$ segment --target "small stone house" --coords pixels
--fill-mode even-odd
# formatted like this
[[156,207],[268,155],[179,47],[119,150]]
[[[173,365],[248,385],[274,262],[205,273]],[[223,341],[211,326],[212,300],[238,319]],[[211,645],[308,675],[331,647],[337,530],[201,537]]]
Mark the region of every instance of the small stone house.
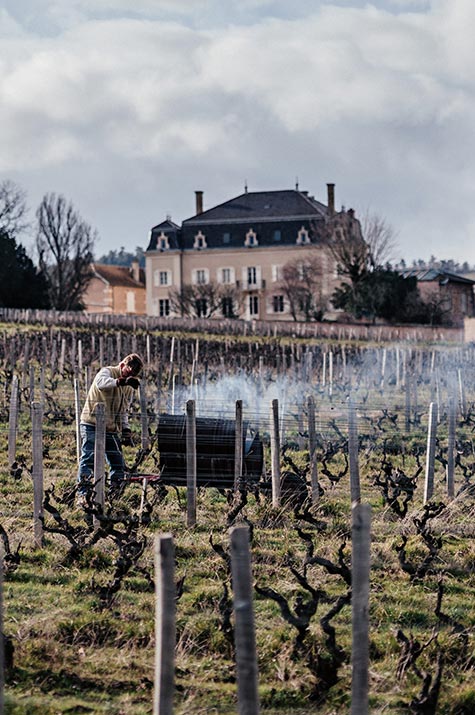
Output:
[[134,261],[130,267],[97,263],[91,263],[92,278],[83,296],[83,300],[85,307],[85,312],[92,313],[126,314],[131,315],[145,315],[146,308],[145,271],[139,267],[138,261]]
[[475,281],[467,277],[435,269],[412,269],[401,272],[406,277],[416,277],[420,296],[426,302],[431,301],[439,306],[443,313],[445,324],[455,327],[463,327],[465,317],[473,317],[475,313],[474,288]]

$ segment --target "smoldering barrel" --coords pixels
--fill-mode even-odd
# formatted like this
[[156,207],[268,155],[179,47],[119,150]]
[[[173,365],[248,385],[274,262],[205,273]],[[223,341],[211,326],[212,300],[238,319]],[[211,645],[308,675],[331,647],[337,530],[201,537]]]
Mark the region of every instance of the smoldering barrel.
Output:
[[[200,417],[196,417],[196,450],[197,486],[211,486],[219,488],[232,488],[234,483],[235,436],[236,424],[234,420]],[[158,449],[160,456],[160,471],[162,483],[180,486],[186,486],[186,419],[184,415],[160,415],[157,429]],[[263,472],[263,445],[259,433],[251,428],[248,422],[242,422],[243,486],[250,487],[257,484]]]

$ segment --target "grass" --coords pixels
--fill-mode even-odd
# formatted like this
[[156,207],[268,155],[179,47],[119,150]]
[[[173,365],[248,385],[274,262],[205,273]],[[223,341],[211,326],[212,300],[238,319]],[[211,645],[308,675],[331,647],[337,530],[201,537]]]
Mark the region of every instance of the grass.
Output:
[[[6,573],[4,586],[5,632],[13,645],[13,666],[7,671],[5,712],[11,715],[74,713],[150,715],[153,701],[154,649],[153,537],[156,532],[172,532],[176,549],[176,581],[183,580],[183,592],[177,603],[175,715],[223,715],[236,712],[236,672],[233,651],[225,626],[225,611],[231,606],[232,590],[226,563],[211,544],[228,551],[228,500],[215,489],[199,490],[197,503],[198,523],[194,529],[186,528],[184,490],[169,489],[164,500],[152,509],[150,524],[139,526],[136,537],[147,541],[139,561],[126,573],[117,592],[105,605],[100,595],[112,584],[120,555],[116,539],[107,535],[74,556],[64,535],[46,532],[43,548],[34,549],[32,522],[31,442],[27,410],[21,412],[18,449],[26,465],[18,479],[11,475],[6,456],[7,424],[0,433],[0,523],[9,537],[12,552],[19,548],[20,560],[17,568]],[[474,497],[468,491],[449,502],[445,497],[440,467],[436,481],[436,497],[447,505],[443,513],[430,521],[430,528],[443,542],[424,578],[413,578],[402,569],[396,549],[407,536],[406,561],[417,567],[429,551],[414,519],[423,515],[423,476],[419,478],[407,516],[399,519],[385,502],[373,477],[380,472],[383,437],[365,425],[360,461],[362,500],[372,505],[372,559],[370,605],[370,704],[372,713],[410,713],[410,702],[421,693],[422,680],[410,665],[397,677],[403,645],[397,631],[425,646],[415,664],[421,673],[435,675],[438,653],[444,658],[438,713],[473,713],[475,706],[475,594]],[[318,564],[304,564],[310,538],[314,555],[336,562],[343,542],[345,564],[351,564],[351,521],[348,474],[333,486],[325,475],[318,477],[325,491],[318,505],[309,509],[307,522],[288,505],[273,509],[269,499],[251,496],[238,518],[252,525],[252,567],[254,583],[261,589],[272,589],[282,596],[295,616],[311,597],[292,571],[293,567],[321,596],[300,650],[296,644],[297,630],[283,618],[277,602],[256,592],[254,600],[261,709],[267,715],[331,715],[349,712],[351,687],[351,607],[347,604],[331,622],[342,660],[336,668],[321,619],[348,589],[342,578]],[[45,419],[45,487],[55,486],[56,503],[62,517],[89,539],[92,533],[83,512],[62,500],[75,481],[76,461],[74,426]],[[391,462],[411,476],[418,469],[413,452],[425,444],[423,428],[408,440],[396,429],[391,435]],[[140,485],[130,485],[112,513],[136,516],[140,500]],[[291,451],[296,466],[303,470],[308,460],[307,450]],[[343,465],[342,450],[328,462],[336,473]],[[436,611],[439,584],[443,585],[442,617]],[[321,675],[336,670],[335,683],[326,686]],[[52,516],[46,513],[46,526],[53,526]],[[468,442],[471,438],[469,426],[465,428]]]

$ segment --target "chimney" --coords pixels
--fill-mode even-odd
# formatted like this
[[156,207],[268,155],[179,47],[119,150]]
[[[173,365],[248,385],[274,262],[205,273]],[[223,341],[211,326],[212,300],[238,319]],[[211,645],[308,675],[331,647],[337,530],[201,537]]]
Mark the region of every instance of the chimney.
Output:
[[195,191],[196,203],[196,215],[203,213],[203,191]]
[[136,282],[140,282],[140,269],[139,262],[135,260],[131,262],[131,273],[133,278]]
[[327,197],[328,211],[330,215],[333,215],[335,208],[335,183],[327,183]]

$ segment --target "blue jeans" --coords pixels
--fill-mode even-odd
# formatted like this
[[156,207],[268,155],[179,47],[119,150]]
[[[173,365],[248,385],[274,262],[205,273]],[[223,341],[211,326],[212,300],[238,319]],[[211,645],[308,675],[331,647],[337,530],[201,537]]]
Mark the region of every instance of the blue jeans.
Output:
[[[95,437],[95,426],[82,423],[80,425],[80,432],[82,441],[78,475],[78,492],[84,494],[91,490],[93,483],[94,457]],[[106,459],[110,469],[110,479],[111,485],[115,485],[121,482],[124,478],[125,463],[118,433],[106,432],[105,453]]]

